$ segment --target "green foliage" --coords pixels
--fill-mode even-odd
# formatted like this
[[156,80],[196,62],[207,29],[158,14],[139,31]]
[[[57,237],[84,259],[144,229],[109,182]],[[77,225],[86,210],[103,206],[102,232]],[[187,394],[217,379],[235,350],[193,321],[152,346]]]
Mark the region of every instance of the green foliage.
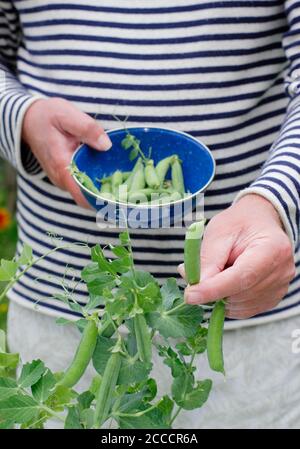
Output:
[[[97,373],[89,389],[80,394],[63,384],[64,373],[53,373],[39,360],[24,364],[20,376],[16,380],[4,376],[0,377],[0,428],[9,428],[16,425],[22,428],[41,428],[48,419],[54,417],[63,421],[65,429],[86,429],[98,427],[108,420],[113,420],[121,429],[154,428],[171,428],[175,419],[181,410],[190,410],[201,407],[207,399],[212,385],[210,380],[199,380],[195,378],[195,355],[205,352],[207,330],[201,326],[203,315],[202,307],[185,305],[181,289],[171,277],[161,288],[152,274],[135,269],[130,239],[127,231],[120,235],[120,245],[109,248],[114,257],[110,259],[106,255],[105,250],[98,245],[91,249],[91,261],[82,272],[82,279],[86,283],[90,296],[86,306],[79,306],[71,291],[55,296],[83,316],[75,324],[82,331],[90,320],[95,320],[98,331],[95,335],[95,350],[90,356]],[[170,391],[159,392],[152,371],[152,355],[154,347],[171,374]],[[10,264],[2,264],[5,275],[15,277],[22,263],[29,268],[34,262],[30,248],[24,247],[21,256]],[[4,333],[0,334],[0,368],[2,355],[4,370],[9,363],[15,368],[19,361],[17,354],[6,354]],[[70,320],[58,319],[59,324],[71,324]],[[101,317],[94,309],[102,305]],[[87,351],[82,347],[80,354],[84,357]],[[80,367],[72,366],[75,370]]]

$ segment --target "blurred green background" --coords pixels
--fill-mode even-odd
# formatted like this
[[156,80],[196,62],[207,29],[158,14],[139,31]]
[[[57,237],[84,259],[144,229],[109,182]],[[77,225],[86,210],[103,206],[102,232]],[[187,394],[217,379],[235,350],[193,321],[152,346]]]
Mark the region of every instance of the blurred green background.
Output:
[[[6,162],[0,159],[0,258],[11,259],[14,255],[17,239],[17,230],[15,218],[16,192],[15,172]],[[0,303],[0,328],[5,329],[6,327],[6,320],[8,304],[6,299],[5,301]],[[4,288],[4,284],[0,282],[0,291]]]

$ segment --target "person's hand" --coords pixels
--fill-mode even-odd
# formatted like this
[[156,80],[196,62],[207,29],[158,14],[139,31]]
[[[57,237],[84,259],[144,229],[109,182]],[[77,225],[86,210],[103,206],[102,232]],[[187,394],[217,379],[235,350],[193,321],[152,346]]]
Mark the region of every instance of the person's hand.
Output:
[[[187,287],[185,293],[185,301],[190,304],[203,304],[226,298],[226,313],[229,318],[245,319],[274,308],[286,294],[290,282],[295,275],[295,267],[292,246],[282,226],[279,216],[271,203],[259,195],[249,194],[224,211],[216,215],[209,223],[205,231],[201,251],[201,282],[196,285]],[[178,271],[183,275],[184,269],[181,265]]]
[[51,99],[40,99],[33,103],[27,110],[23,121],[22,136],[23,141],[28,145],[49,178],[54,185],[70,193],[78,205],[85,207],[89,207],[87,202],[81,193],[79,188],[69,173],[67,169],[70,163],[72,155],[76,148],[83,142],[100,151],[107,151],[111,146],[111,141],[99,123],[89,116],[78,109],[71,103],[63,99],[57,98]]

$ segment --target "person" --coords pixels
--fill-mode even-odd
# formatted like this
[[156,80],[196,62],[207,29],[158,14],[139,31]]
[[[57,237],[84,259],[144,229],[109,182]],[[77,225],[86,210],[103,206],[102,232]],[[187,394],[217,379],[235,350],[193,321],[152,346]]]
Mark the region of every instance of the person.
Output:
[[[2,0],[0,4],[0,153],[16,167],[18,180],[18,201],[19,251],[23,243],[29,244],[37,256],[44,254],[52,245],[50,232],[62,237],[66,242],[88,240],[90,244],[116,243],[119,230],[96,227],[94,211],[85,208],[86,203],[66,168],[74,151],[82,141],[99,151],[109,151],[111,144],[107,130],[117,127],[115,116],[123,120],[128,115],[127,126],[163,126],[191,133],[210,147],[217,163],[216,177],[205,194],[205,214],[210,221],[205,232],[201,254],[202,282],[185,290],[187,303],[201,304],[227,297],[227,318],[224,345],[227,376],[226,384],[219,375],[214,376],[214,390],[208,403],[200,411],[187,413],[179,419],[179,427],[275,428],[300,426],[299,357],[292,352],[293,331],[300,327],[300,255],[299,248],[300,172],[299,156],[300,96],[300,2],[293,0],[209,2],[202,0],[152,0],[124,0],[120,3],[108,0],[50,2],[43,0],[12,1]],[[87,293],[79,282],[81,270],[90,257],[85,247],[50,255],[26,273],[9,292],[8,338],[11,350],[20,352],[23,361],[42,357],[51,369],[66,369],[79,337],[72,327],[58,327],[54,321],[57,316],[72,317],[71,312],[52,296],[59,291],[56,279],[64,274],[71,288],[76,285],[76,297],[84,303]],[[151,272],[161,280],[174,275],[183,258],[184,229],[135,230],[131,233],[137,267]],[[212,376],[201,358],[198,368],[203,375]],[[162,385],[168,385],[168,379],[162,378]]]

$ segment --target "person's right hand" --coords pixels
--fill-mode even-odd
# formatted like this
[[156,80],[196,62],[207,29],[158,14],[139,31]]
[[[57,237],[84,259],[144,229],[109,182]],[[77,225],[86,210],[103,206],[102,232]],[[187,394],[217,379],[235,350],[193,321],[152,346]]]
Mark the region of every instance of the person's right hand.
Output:
[[71,103],[66,100],[58,98],[40,99],[33,103],[27,110],[23,121],[22,136],[22,140],[28,145],[52,183],[58,187],[69,192],[72,196],[77,204],[83,207],[89,207],[87,202],[81,193],[79,188],[69,173],[67,169],[70,163],[72,155],[75,150],[82,142],[88,144],[95,149],[101,151],[105,151],[110,149],[112,144],[108,136],[100,124],[88,115],[82,112]]

